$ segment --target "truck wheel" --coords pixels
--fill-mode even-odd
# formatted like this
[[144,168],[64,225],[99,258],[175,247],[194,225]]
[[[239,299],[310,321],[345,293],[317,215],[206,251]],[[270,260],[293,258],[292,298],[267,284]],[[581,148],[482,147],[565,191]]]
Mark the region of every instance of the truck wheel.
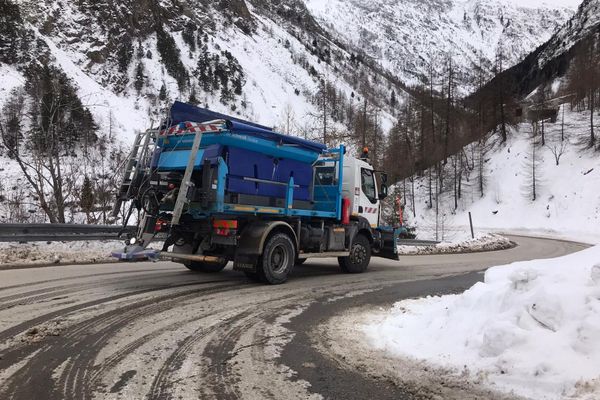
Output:
[[194,261],[190,261],[183,264],[189,269],[196,272],[214,273],[222,271],[228,263],[227,259],[223,262],[219,263],[209,263]]
[[295,259],[295,249],[292,241],[287,234],[277,233],[269,238],[264,248],[262,256],[257,267],[257,271],[261,279],[267,283],[275,285],[284,283],[287,279],[294,265]]
[[349,257],[339,257],[338,262],[343,272],[352,274],[365,272],[370,262],[371,254],[371,248],[370,243],[367,237],[361,234],[359,234],[354,238]]

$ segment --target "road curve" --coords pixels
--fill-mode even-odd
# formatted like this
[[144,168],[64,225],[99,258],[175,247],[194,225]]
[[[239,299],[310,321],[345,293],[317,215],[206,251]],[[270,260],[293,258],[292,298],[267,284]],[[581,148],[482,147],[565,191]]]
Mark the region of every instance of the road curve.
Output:
[[584,249],[584,245],[569,242],[521,237],[511,237],[519,246],[505,251],[456,255],[408,256],[397,262],[374,259],[368,273],[360,275],[342,275],[335,260],[313,261],[296,268],[288,284],[273,287],[254,283],[229,268],[218,274],[196,274],[175,263],[150,263],[65,266],[0,271],[0,399],[177,399],[200,398],[233,399],[378,398],[421,398],[426,389],[417,396],[412,390],[362,374],[320,352],[315,344],[314,327],[351,308],[386,305],[406,297],[463,291],[483,276],[477,272],[491,266],[521,260],[555,257]]

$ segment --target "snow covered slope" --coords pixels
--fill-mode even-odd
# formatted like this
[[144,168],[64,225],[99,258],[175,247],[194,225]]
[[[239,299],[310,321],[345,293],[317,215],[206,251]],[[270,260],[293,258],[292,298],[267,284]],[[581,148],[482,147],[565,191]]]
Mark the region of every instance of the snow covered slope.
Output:
[[464,93],[472,89],[472,67],[480,64],[480,56],[487,71],[491,70],[500,46],[505,59],[503,68],[513,65],[551,37],[554,31],[572,15],[580,1],[552,1],[480,0],[422,1],[378,0],[366,2],[359,0],[305,0],[311,11],[323,25],[357,47],[362,49],[410,84],[421,83],[429,74],[429,64],[433,62],[438,73],[443,69],[445,56],[450,55],[457,66],[459,78]]
[[537,260],[492,268],[485,273],[485,282],[477,284],[462,294],[403,301],[395,304],[393,309],[364,328],[373,345],[395,356],[428,361],[434,366],[434,373],[450,375],[457,379],[486,385],[494,389],[538,400],[571,399],[598,399],[600,395],[600,281],[600,246],[571,255],[549,260]]
[[[77,87],[84,104],[88,105],[102,129],[107,129],[109,112],[117,122],[116,131],[125,142],[130,142],[135,129],[144,129],[157,122],[164,114],[164,109],[173,99],[188,100],[193,90],[198,102],[218,111],[239,114],[267,125],[276,125],[282,122],[286,105],[291,104],[296,117],[301,118],[311,111],[310,97],[317,89],[317,76],[326,76],[330,68],[278,23],[253,9],[245,22],[254,29],[248,34],[246,26],[228,23],[229,13],[221,12],[209,3],[190,4],[196,11],[181,8],[176,2],[162,2],[159,7],[163,20],[158,24],[145,19],[152,19],[148,10],[136,10],[137,2],[127,2],[114,11],[108,6],[82,2],[32,1],[22,0],[18,3],[27,30],[32,31],[36,40],[43,42],[48,62],[60,66]],[[221,101],[221,90],[212,88],[204,89],[198,80],[197,63],[202,58],[220,57],[223,61],[226,50],[233,55],[233,65],[239,64],[243,70],[242,93],[227,101]],[[172,52],[179,60],[170,60],[159,50],[158,29],[164,29],[163,36],[175,43]],[[6,94],[15,84],[15,79],[1,79],[0,93]],[[181,76],[169,70],[170,62],[184,65],[177,71],[188,75],[181,84]],[[342,78],[337,85],[349,95],[352,89]],[[161,102],[157,97],[163,84],[166,90],[167,99]],[[186,33],[178,24],[191,24],[188,41],[184,39]],[[293,57],[296,52],[302,55],[304,64],[299,64]],[[139,91],[135,88],[138,69],[141,73]],[[129,27],[125,25],[127,18],[135,19],[136,23]],[[35,60],[40,54],[33,51],[30,57]]]
[[[237,0],[214,2],[195,0],[184,6],[175,1],[166,0],[151,7],[128,0],[115,9],[105,3],[17,0],[17,5],[23,21],[19,26],[42,44],[30,55],[32,59],[55,59],[79,88],[79,93],[103,127],[107,125],[109,110],[116,120],[118,130],[128,142],[135,128],[144,129],[150,124],[148,114],[157,121],[166,102],[157,101],[156,96],[164,83],[169,99],[188,100],[193,88],[199,102],[219,111],[236,113],[268,125],[280,125],[292,109],[297,121],[314,112],[311,100],[320,78],[331,80],[348,98],[354,92],[359,95],[369,86],[374,98],[388,99],[392,84],[379,72],[357,61],[348,64],[354,49],[365,52],[402,80],[414,84],[425,76],[429,56],[453,52],[466,81],[468,71],[482,51],[488,61],[493,59],[499,40],[506,44],[509,65],[548,38],[551,33],[572,14],[575,0],[562,4],[519,7],[506,0],[477,0],[449,2],[431,1],[411,1],[401,5],[396,1],[305,1],[308,11],[300,1]],[[206,91],[198,81],[197,62],[203,57],[223,56],[224,51],[230,52],[244,72],[242,92],[231,101],[221,101],[219,91]],[[165,36],[177,45],[171,52],[176,65],[172,67],[159,48]],[[378,106],[390,113],[382,116],[387,129],[393,122],[393,112],[383,100]],[[364,72],[368,78],[367,86],[355,78]],[[2,79],[0,91],[13,84],[11,80]],[[189,79],[175,76],[174,70],[185,73]],[[22,54],[12,54],[15,60],[24,58]],[[141,90],[134,88],[139,77]]]
[[595,38],[600,29],[600,0],[583,0],[576,12],[549,40],[532,52],[519,63],[504,72],[501,78],[509,82],[516,82],[519,89],[517,93],[524,97],[541,85],[546,84],[565,75],[568,71],[569,66],[576,53],[582,49]]
[[[600,187],[600,159],[594,151],[585,149],[589,131],[589,112],[570,111],[570,105],[564,105],[565,117],[565,139],[563,153],[557,166],[553,152],[561,153],[562,108],[557,123],[545,123],[547,146],[536,145],[537,171],[536,201],[533,201],[532,190],[531,162],[532,153],[531,124],[522,123],[513,131],[505,145],[494,144],[484,156],[484,194],[482,198],[478,185],[477,168],[467,173],[468,177],[464,180],[462,197],[459,201],[458,209],[454,210],[452,183],[452,172],[449,167],[445,178],[447,186],[440,197],[438,218],[435,212],[435,198],[433,209],[428,207],[428,176],[417,179],[415,186],[416,218],[409,203],[406,212],[412,223],[416,225],[422,238],[435,237],[436,219],[439,238],[450,240],[470,235],[468,228],[468,212],[471,212],[476,230],[517,232],[555,236],[593,243],[600,243],[600,197],[597,192]],[[468,146],[464,151],[477,165],[477,157]],[[408,198],[411,186],[407,183]]]

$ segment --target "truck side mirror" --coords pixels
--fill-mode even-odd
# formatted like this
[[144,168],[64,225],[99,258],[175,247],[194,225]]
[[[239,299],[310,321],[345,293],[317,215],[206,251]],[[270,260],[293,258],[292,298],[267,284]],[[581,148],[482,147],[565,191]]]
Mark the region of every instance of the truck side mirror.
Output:
[[380,188],[379,195],[379,200],[383,200],[388,197],[388,186],[384,183],[382,183]]

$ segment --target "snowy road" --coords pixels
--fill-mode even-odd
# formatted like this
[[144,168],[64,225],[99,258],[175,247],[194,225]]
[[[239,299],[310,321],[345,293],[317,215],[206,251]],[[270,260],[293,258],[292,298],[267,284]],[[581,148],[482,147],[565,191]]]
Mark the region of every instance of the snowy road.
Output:
[[[327,350],[335,339],[318,335],[319,327],[334,317],[352,308],[386,306],[402,298],[462,291],[483,277],[478,272],[490,266],[520,260],[555,257],[584,249],[583,245],[553,240],[511,237],[519,246],[509,250],[488,253],[430,256],[405,256],[400,263],[375,259],[369,273],[361,275],[341,275],[334,261],[314,261],[297,268],[288,284],[274,287],[249,282],[244,276],[228,269],[217,275],[195,275],[176,263],[151,263],[68,266],[0,271],[0,399],[102,399],[131,398],[167,399],[210,398],[228,399],[357,398],[395,399],[426,398],[433,396],[440,388],[406,387],[355,369]],[[444,394],[456,398],[469,398],[457,388]]]

